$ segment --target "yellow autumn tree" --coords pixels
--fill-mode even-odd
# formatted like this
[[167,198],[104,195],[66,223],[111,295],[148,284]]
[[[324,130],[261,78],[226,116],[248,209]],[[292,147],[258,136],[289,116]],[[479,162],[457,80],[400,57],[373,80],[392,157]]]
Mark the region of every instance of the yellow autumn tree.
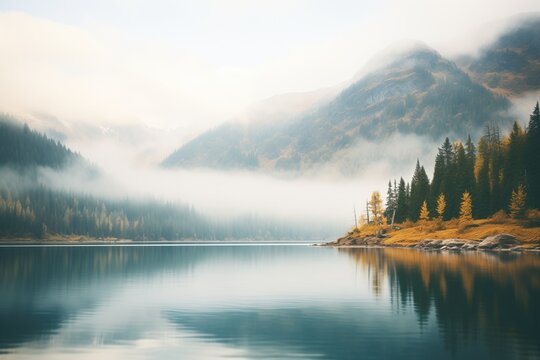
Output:
[[460,215],[459,220],[460,222],[464,222],[471,221],[472,219],[472,200],[469,192],[465,191],[462,196],[460,208]]
[[382,204],[382,199],[380,193],[377,191],[373,191],[371,195],[370,201],[368,203],[369,209],[373,217],[373,223],[377,225],[382,225],[384,220],[383,218],[384,218],[383,214],[384,210]]
[[428,210],[426,201],[424,200],[422,204],[419,216],[419,220],[422,222],[427,222],[429,219],[429,210]]
[[366,225],[366,219],[364,215],[361,215],[358,219],[358,229],[360,229]]
[[443,218],[446,207],[446,202],[444,193],[441,193],[438,197],[437,201],[437,205],[436,210],[439,216],[440,220]]
[[519,219],[524,217],[525,213],[525,208],[526,194],[524,186],[520,184],[517,189],[512,191],[512,193],[509,207],[510,211],[510,215],[512,218]]

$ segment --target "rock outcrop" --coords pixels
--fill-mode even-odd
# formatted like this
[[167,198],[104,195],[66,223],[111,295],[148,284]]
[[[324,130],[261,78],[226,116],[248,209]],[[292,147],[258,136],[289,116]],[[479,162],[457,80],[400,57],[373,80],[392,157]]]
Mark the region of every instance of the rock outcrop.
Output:
[[481,250],[496,251],[505,250],[520,251],[525,250],[520,246],[521,242],[514,236],[510,234],[499,234],[487,237],[482,240],[456,239],[428,239],[422,240],[415,244],[408,243],[404,244],[395,243],[391,244],[385,243],[385,237],[379,236],[371,236],[361,237],[356,233],[350,233],[332,243],[325,244],[329,246],[361,246],[368,247],[372,246],[413,247],[424,250],[443,251],[458,251]]
[[492,236],[486,237],[483,241],[478,244],[478,249],[507,249],[521,244],[521,242],[514,236],[510,234],[500,234]]

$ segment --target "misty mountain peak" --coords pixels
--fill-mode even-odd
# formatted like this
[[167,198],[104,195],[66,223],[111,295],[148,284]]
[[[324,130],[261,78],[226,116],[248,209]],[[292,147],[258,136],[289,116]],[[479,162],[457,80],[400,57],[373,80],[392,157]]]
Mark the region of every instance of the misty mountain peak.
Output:
[[402,68],[412,68],[418,66],[427,66],[432,65],[441,59],[441,55],[434,49],[423,42],[410,40],[406,41],[397,42],[381,51],[377,54],[359,71],[354,76],[353,81],[357,81],[367,75],[378,72],[397,67]]
[[363,154],[354,153],[364,141],[384,141],[397,134],[419,135],[434,139],[446,136],[466,138],[467,134],[476,137],[488,121],[497,121],[503,124],[512,120],[507,113],[510,103],[509,96],[530,90],[540,90],[540,17],[532,16],[519,26],[510,28],[484,49],[479,57],[459,66],[424,43],[404,42],[395,44],[376,55],[354,78],[350,84],[326,103],[315,107],[274,127],[252,127],[247,131],[238,127],[229,128],[224,126],[200,136],[182,147],[168,157],[163,165],[172,166],[226,168],[243,168],[275,170],[304,171],[326,163],[346,173],[361,171]]

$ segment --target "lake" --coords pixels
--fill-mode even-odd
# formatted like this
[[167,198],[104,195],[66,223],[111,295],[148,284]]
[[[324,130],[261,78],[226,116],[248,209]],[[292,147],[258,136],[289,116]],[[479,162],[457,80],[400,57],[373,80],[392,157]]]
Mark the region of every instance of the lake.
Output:
[[205,246],[57,246],[0,248],[0,358],[17,359],[267,359],[540,359],[540,256],[535,254],[453,253],[425,252],[409,249],[339,249],[307,246],[303,244],[223,245],[212,244]]

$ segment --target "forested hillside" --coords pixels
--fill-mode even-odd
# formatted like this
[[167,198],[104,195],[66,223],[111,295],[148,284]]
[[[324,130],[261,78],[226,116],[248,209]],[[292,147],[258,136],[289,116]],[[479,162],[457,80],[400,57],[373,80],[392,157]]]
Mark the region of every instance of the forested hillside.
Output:
[[524,20],[503,34],[493,43],[483,48],[479,57],[465,61],[466,69],[474,79],[495,91],[511,97],[522,94],[526,92],[540,89],[540,18],[534,17]]
[[30,129],[26,124],[22,125],[15,120],[4,115],[0,115],[0,166],[8,165],[21,168],[35,166],[45,166],[57,169],[60,169],[71,162],[82,159],[79,155],[73,152],[62,144],[53,140],[42,134]]
[[[192,239],[212,240],[243,239],[259,240],[264,239],[321,239],[333,236],[332,229],[322,226],[310,226],[264,217],[246,216],[225,220],[214,220],[197,212],[193,207],[179,203],[171,203],[155,200],[138,200],[134,199],[112,200],[105,197],[52,189],[37,181],[38,173],[35,169],[39,166],[49,167],[57,170],[62,174],[64,167],[74,161],[86,163],[84,159],[59,142],[56,142],[24,125],[18,124],[15,120],[3,117],[0,122],[0,173],[3,177],[0,182],[0,238],[47,238],[52,235],[79,235],[97,238],[111,237],[138,240],[169,240]],[[101,175],[96,171],[90,171],[84,181],[93,181]]]
[[204,167],[226,169],[242,168],[301,172],[322,165],[338,166],[344,174],[362,172],[366,164],[340,163],[344,158],[362,158],[357,149],[364,143],[372,141],[383,142],[394,134],[414,134],[437,140],[446,136],[464,138],[469,134],[474,137],[479,136],[488,122],[499,122],[503,127],[510,126],[514,119],[509,112],[512,99],[526,92],[540,90],[540,18],[535,15],[509,28],[491,43],[485,45],[477,56],[463,57],[455,61],[446,58],[427,46],[418,46],[377,62],[375,67],[363,71],[350,85],[324,103],[313,106],[305,112],[285,121],[266,122],[255,119],[248,124],[228,123],[202,134],[170,154],[162,163],[167,167]]
[[433,140],[450,133],[460,136],[477,132],[488,120],[509,121],[504,112],[509,106],[507,99],[492,93],[480,84],[475,82],[455,64],[425,45],[404,51],[388,64],[365,74],[326,104],[315,108],[287,122],[242,124],[227,123],[196,138],[183,146],[164,160],[163,166],[230,168],[257,168],[299,171],[336,160],[334,156],[342,157],[350,149],[364,141],[383,140],[396,133],[421,135]]
[[26,190],[0,189],[0,237],[18,237],[45,238],[50,234],[75,235],[83,235],[97,238],[109,237],[139,240],[163,240],[196,239],[209,240],[244,239],[260,240],[265,239],[319,239],[332,235],[328,229],[300,225],[261,217],[249,216],[226,220],[212,220],[200,214],[192,207],[176,203],[166,203],[149,200],[108,200],[91,196],[51,190],[41,187]]
[[385,217],[388,222],[394,217],[396,224],[408,220],[415,221],[436,218],[443,220],[455,218],[486,218],[501,210],[516,218],[524,217],[527,208],[540,209],[540,163],[537,158],[540,153],[540,110],[537,102],[531,115],[527,128],[523,129],[515,122],[509,135],[503,136],[497,125],[491,124],[475,146],[469,137],[466,142],[456,141],[452,143],[447,138],[439,149],[436,157],[434,171],[431,182],[423,166],[418,162],[411,182],[405,182],[403,178],[389,182],[387,192]]

